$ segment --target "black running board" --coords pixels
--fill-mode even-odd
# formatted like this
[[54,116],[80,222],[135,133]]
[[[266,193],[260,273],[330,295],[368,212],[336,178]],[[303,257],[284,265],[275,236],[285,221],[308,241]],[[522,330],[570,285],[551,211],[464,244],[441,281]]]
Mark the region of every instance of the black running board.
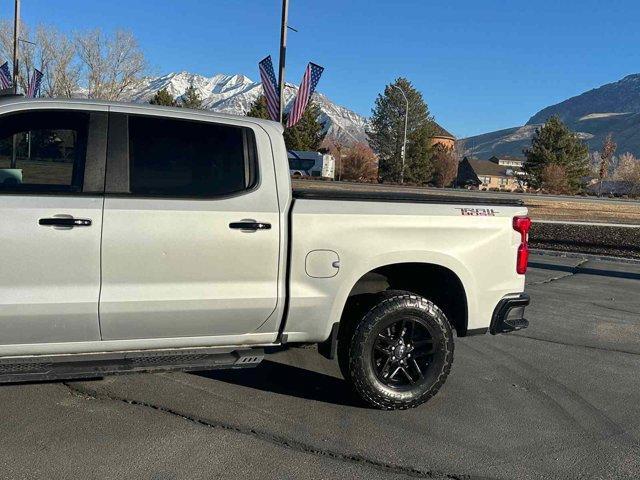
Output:
[[264,359],[264,349],[244,349],[240,350],[212,348],[192,348],[184,349],[146,350],[81,354],[35,356],[27,357],[7,357],[0,360],[0,383],[6,383],[87,378],[116,374],[178,370],[184,371],[197,370],[230,369],[246,368],[256,366]]

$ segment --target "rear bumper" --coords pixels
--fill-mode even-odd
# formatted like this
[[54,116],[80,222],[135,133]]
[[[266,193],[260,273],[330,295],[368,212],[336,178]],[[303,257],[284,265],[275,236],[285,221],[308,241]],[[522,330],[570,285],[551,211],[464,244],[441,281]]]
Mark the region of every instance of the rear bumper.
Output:
[[528,327],[529,323],[524,317],[525,307],[529,305],[530,301],[530,297],[525,293],[506,295],[498,304],[494,310],[489,330],[491,334],[507,333],[512,331],[516,331]]

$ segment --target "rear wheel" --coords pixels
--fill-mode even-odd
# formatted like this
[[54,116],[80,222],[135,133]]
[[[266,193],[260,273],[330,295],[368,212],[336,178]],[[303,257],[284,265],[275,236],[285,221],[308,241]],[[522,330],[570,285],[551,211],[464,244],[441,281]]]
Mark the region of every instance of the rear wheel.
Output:
[[448,376],[453,360],[453,334],[445,314],[432,302],[420,296],[404,291],[389,291],[384,293],[352,329],[350,342],[341,341],[341,369],[360,397],[371,406],[382,409],[405,409],[420,405],[436,394]]

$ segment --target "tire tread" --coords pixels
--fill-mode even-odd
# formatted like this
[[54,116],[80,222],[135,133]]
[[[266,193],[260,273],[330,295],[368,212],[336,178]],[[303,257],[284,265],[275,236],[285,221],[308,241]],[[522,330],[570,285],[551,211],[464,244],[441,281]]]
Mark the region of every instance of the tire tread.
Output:
[[[365,402],[376,408],[386,410],[402,410],[415,407],[431,399],[441,388],[449,374],[452,366],[454,350],[453,336],[450,324],[442,310],[429,300],[421,296],[405,291],[392,290],[383,292],[380,297],[380,301],[372,306],[357,325],[352,335],[348,350],[348,361],[348,378],[356,392]],[[357,344],[372,334],[379,320],[400,309],[409,309],[427,312],[439,325],[442,330],[445,340],[444,345],[445,350],[444,363],[436,380],[425,393],[411,400],[400,400],[382,392],[369,382],[361,364],[362,356]]]

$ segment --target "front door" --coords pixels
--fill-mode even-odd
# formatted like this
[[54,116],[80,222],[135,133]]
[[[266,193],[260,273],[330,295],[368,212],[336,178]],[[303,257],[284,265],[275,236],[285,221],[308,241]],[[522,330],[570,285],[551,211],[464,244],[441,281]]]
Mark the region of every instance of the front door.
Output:
[[0,115],[0,272],[0,345],[59,343],[100,340],[98,305],[100,282],[100,242],[102,219],[106,130],[107,113],[66,110],[28,110]]
[[[279,213],[271,158],[258,159],[256,153],[256,135],[267,135],[249,127],[225,125],[188,120],[111,113],[110,140],[102,251],[102,287],[100,305],[101,330],[104,340],[169,338],[207,336],[230,336],[250,334],[264,324],[276,308],[279,252]],[[272,168],[265,176],[264,168]]]

